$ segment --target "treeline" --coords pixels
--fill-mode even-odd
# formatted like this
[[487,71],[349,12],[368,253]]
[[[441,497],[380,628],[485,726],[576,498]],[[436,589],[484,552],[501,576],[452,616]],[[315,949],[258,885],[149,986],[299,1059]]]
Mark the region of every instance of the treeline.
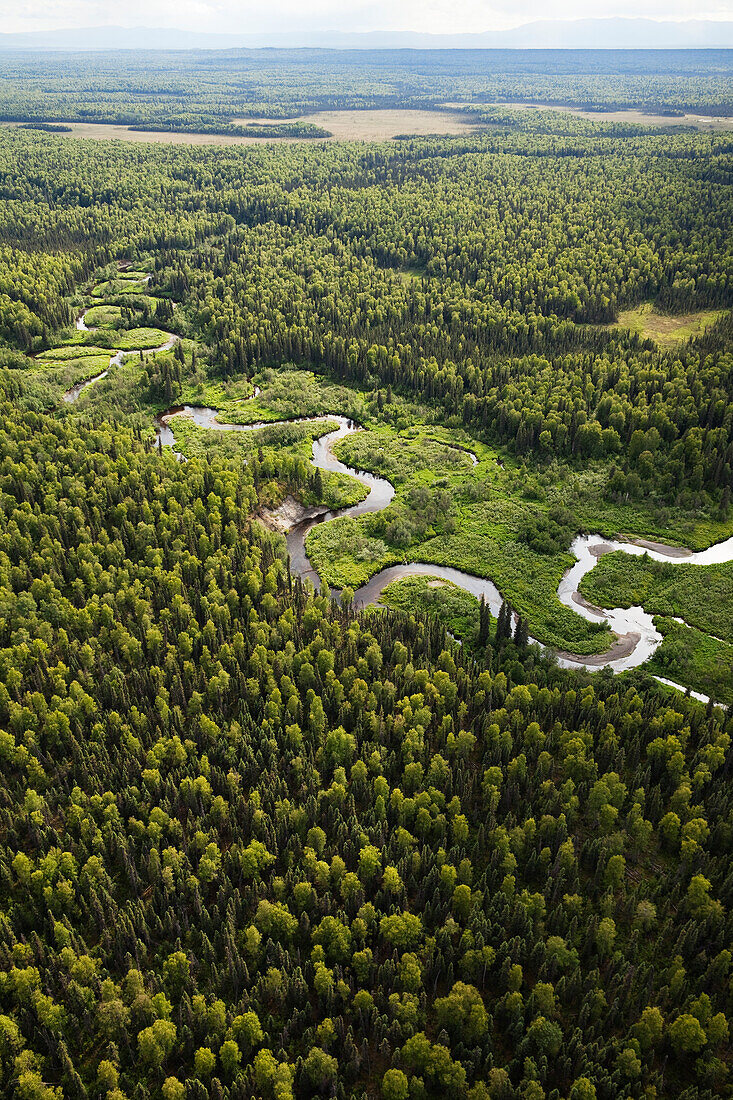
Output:
[[72,133],[72,128],[68,125],[56,123],[32,122],[28,122],[19,124],[22,129],[37,130],[48,133]]
[[146,123],[138,123],[129,127],[132,131],[149,132],[188,132],[266,138],[326,138],[332,136],[329,131],[312,123],[303,121],[259,122],[244,125],[200,118],[181,118],[169,119],[163,118],[158,121]]

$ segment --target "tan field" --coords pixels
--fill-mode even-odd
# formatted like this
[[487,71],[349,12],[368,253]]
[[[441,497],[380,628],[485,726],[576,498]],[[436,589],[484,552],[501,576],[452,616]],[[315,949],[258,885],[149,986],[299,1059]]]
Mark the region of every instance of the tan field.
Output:
[[[330,132],[334,137],[320,140],[339,141],[372,141],[389,140],[400,134],[421,135],[435,134],[448,135],[468,134],[475,131],[476,125],[454,111],[394,110],[338,111],[322,112],[301,116],[298,121],[313,123]],[[319,140],[310,138],[273,138],[230,135],[141,131],[130,130],[127,126],[76,122],[68,122],[72,132],[54,136],[85,138],[97,140],[115,139],[129,142],[201,145],[251,145],[269,143],[277,144]],[[232,120],[237,124],[244,125],[271,122],[296,121],[295,119],[275,120],[249,118]],[[6,126],[17,125],[13,123],[0,123]]]
[[[477,126],[463,115],[449,110],[437,111],[392,109],[388,110],[339,110],[314,113],[294,119],[278,121],[297,121],[315,124],[333,134],[332,140],[344,141],[355,140],[374,141],[391,139],[400,134],[421,135],[437,134],[446,135],[457,135],[471,133]],[[244,125],[258,122],[279,120],[246,119],[233,119],[236,124]]]

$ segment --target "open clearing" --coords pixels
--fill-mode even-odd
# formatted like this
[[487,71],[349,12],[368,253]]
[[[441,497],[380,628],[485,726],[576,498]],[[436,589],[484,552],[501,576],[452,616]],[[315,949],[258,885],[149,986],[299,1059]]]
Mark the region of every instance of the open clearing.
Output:
[[[270,120],[259,118],[233,119],[234,124],[251,125],[270,121],[285,122],[298,121],[315,124],[330,132],[333,137],[320,139],[295,137],[277,138],[217,134],[135,131],[123,125],[71,122],[65,123],[71,128],[70,132],[53,136],[84,138],[98,140],[115,139],[129,142],[148,143],[204,145],[248,145],[357,140],[366,141],[388,140],[402,134],[419,135],[439,134],[444,135],[459,135],[474,132],[478,126],[464,116],[453,111],[395,110],[358,110],[321,112],[302,116],[298,119]],[[0,123],[6,126],[16,123]]]
[[601,326],[610,329],[626,329],[653,340],[661,347],[670,347],[684,340],[699,336],[721,316],[724,311],[711,310],[688,314],[670,315],[658,312],[652,303],[646,302],[633,309],[620,312],[617,321],[607,326]]
[[[451,111],[440,111],[392,109],[388,110],[340,110],[320,112],[302,116],[298,118],[278,121],[311,123],[329,131],[333,136],[330,140],[340,141],[359,140],[387,140],[403,134],[418,135],[441,134],[456,135],[470,133],[476,129],[476,125],[464,115]],[[234,124],[245,125],[264,121],[258,119],[234,119]]]

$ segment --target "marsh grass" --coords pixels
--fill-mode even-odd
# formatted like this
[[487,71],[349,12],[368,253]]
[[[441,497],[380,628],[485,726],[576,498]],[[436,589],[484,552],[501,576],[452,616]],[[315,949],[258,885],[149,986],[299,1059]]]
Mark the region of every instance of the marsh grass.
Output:
[[613,554],[605,555],[583,580],[581,590],[588,600],[603,607],[640,605],[653,614],[680,617],[690,626],[733,643],[733,563],[705,566],[680,563],[657,562],[647,556],[635,557],[620,551]]
[[707,310],[694,313],[674,315],[662,313],[650,302],[645,302],[634,308],[619,312],[617,321],[603,327],[610,330],[617,329],[628,330],[644,338],[652,340],[663,348],[671,348],[685,340],[700,336],[725,313],[721,310]]
[[91,293],[92,297],[97,298],[107,298],[121,295],[134,294],[144,294],[147,288],[147,283],[142,280],[118,277],[97,284],[92,288]]
[[106,304],[102,304],[94,307],[87,310],[85,316],[85,323],[89,326],[109,327],[122,322],[122,307],[116,305]]

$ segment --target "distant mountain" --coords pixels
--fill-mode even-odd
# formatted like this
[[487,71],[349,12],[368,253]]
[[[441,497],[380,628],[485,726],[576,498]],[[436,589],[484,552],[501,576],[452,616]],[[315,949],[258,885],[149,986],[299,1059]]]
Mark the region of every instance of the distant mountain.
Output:
[[626,18],[598,19],[566,21],[538,21],[501,32],[501,46],[519,48],[624,49],[651,48],[724,48],[733,46],[733,21],[715,21],[693,20],[678,22]]
[[677,22],[644,19],[614,18],[532,22],[508,30],[475,34],[439,35],[411,32],[378,31],[365,33],[330,31],[242,34],[221,34],[160,28],[97,27],[37,32],[0,34],[0,50],[171,50],[253,48],[400,49],[664,49],[733,48],[733,21],[692,20]]

